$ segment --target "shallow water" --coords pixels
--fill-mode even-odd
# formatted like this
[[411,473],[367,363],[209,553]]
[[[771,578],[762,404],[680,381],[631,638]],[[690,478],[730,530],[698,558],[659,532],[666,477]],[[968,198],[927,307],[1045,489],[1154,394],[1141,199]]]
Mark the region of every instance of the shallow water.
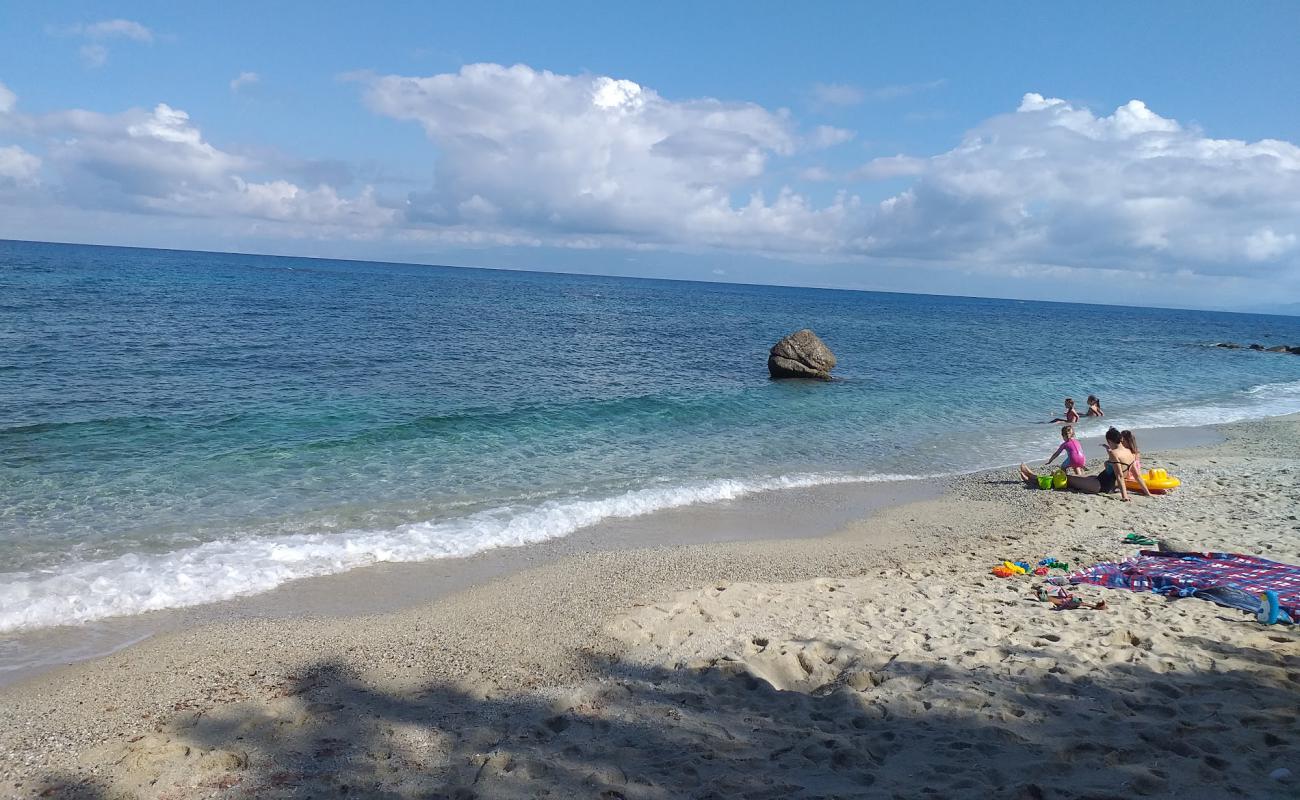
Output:
[[[1300,344],[1299,318],[561,275],[200,253],[0,242],[0,632],[223,599],[379,561],[423,560],[560,537],[605,520],[780,488],[961,472],[1049,454],[1059,441],[1056,426],[1040,424],[1060,412],[1062,396],[1101,395],[1111,423],[1134,428],[1204,424],[1300,411],[1300,357],[1212,348],[1214,341]],[[782,335],[805,325],[816,330],[840,358],[835,383],[771,382],[765,372],[766,349]],[[1084,421],[1080,434],[1097,434],[1105,425]]]

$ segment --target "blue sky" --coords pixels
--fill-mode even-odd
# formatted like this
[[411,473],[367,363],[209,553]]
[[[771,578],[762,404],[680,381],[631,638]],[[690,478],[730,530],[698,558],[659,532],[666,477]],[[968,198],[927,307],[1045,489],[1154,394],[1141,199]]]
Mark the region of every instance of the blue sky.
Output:
[[122,3],[0,3],[0,237],[1069,300],[1247,308],[1300,302],[1300,3],[1221,5],[1184,3],[986,4],[387,3],[364,9],[322,3]]

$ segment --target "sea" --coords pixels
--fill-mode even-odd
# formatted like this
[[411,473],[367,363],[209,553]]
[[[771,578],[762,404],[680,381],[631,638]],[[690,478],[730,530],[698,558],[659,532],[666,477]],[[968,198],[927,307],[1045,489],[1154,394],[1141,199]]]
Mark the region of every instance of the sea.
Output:
[[[1065,397],[1100,396],[1107,417],[1079,423],[1080,435],[1095,435],[1111,424],[1136,429],[1210,424],[1300,412],[1300,356],[1213,347],[1218,342],[1300,345],[1300,317],[1021,301],[6,241],[0,243],[0,632],[20,632],[221,601],[377,563],[445,559],[556,539],[605,521],[788,489],[918,478],[941,484],[957,474],[1049,456],[1060,440],[1056,424]],[[780,337],[806,326],[816,332],[839,358],[833,382],[772,381],[766,370],[767,351]]]

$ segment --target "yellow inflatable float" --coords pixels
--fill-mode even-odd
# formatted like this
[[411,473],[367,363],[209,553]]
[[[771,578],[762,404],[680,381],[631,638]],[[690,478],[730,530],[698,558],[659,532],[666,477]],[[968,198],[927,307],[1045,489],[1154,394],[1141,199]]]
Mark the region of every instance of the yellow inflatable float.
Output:
[[[1174,489],[1181,485],[1181,481],[1176,477],[1168,475],[1164,469],[1152,469],[1142,473],[1143,480],[1150,491],[1155,492],[1162,492]],[[1125,483],[1129,491],[1140,491],[1140,487],[1137,481],[1128,478]]]

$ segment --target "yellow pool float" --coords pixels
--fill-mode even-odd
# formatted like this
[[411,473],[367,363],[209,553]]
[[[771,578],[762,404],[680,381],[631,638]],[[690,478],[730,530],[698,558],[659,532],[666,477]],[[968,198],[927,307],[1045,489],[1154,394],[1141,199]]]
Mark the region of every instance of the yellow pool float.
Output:
[[[1180,486],[1182,482],[1178,478],[1170,475],[1163,469],[1153,469],[1142,472],[1142,477],[1148,489],[1153,492],[1161,492],[1171,490]],[[1140,487],[1137,481],[1128,478],[1125,483],[1129,491],[1140,491]]]

